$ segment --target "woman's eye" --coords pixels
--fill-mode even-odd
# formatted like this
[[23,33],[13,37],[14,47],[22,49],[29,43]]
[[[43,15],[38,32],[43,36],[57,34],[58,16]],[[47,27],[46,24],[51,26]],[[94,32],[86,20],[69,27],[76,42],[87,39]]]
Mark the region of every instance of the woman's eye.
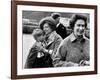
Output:
[[82,26],[79,24],[77,24],[77,26]]
[[83,27],[86,25],[77,24],[78,27],[82,26]]

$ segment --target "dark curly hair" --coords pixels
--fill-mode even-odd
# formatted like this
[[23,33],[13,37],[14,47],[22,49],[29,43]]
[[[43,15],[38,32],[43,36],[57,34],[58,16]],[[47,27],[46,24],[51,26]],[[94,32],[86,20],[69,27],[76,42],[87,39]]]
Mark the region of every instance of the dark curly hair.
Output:
[[73,30],[75,24],[77,20],[81,19],[85,21],[85,28],[87,25],[87,17],[83,15],[82,15],[77,14],[73,15],[71,20],[70,21],[70,26]]

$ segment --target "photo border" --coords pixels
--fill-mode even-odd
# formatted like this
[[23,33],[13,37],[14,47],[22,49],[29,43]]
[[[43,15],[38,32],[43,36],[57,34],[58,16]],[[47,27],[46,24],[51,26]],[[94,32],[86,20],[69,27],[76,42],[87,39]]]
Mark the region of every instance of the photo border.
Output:
[[[12,2],[11,0],[11,78],[14,79],[18,79],[33,78],[37,78],[48,77],[52,77],[67,76],[82,75],[98,74],[97,73],[97,6],[95,5],[88,5],[76,4],[72,4],[56,3],[41,2],[25,1],[17,1],[13,0]],[[17,75],[17,5],[29,5],[33,6],[31,5],[37,6],[41,6],[56,7],[70,8],[74,8],[89,9],[94,9],[94,71],[90,71],[76,72],[56,73],[43,74],[39,74],[23,75]]]

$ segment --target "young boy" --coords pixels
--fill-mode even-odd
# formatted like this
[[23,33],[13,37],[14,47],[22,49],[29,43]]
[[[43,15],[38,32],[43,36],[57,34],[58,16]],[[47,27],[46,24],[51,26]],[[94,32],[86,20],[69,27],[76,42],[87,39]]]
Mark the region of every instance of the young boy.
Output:
[[44,32],[40,29],[35,29],[32,34],[33,37],[36,41],[32,47],[29,52],[29,54],[26,61],[25,68],[38,68],[47,67],[51,67],[52,65],[52,60],[50,54],[48,54],[46,49],[45,48],[46,44],[45,43],[45,37]]

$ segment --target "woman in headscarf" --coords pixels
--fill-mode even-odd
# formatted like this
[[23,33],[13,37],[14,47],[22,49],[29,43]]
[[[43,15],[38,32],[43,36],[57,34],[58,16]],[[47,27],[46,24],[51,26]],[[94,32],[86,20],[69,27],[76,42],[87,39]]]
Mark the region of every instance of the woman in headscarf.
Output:
[[39,25],[42,30],[44,31],[46,38],[45,39],[46,43],[46,47],[44,48],[47,49],[43,51],[48,52],[46,53],[50,54],[51,58],[53,59],[57,50],[57,49],[60,44],[62,40],[61,36],[58,34],[57,34],[55,30],[56,30],[56,24],[54,20],[55,19],[53,19],[50,17],[45,17],[47,18],[43,18],[40,22]]
[[61,36],[56,33],[55,28],[56,30],[56,25],[54,20],[50,17],[45,17],[47,18],[43,18],[40,22],[39,24],[40,28],[41,29],[38,29],[34,30],[32,36],[33,34],[33,36],[36,41],[36,42],[30,50],[29,54],[27,58],[26,65],[25,63],[25,68],[38,68],[49,67],[53,67],[53,63],[52,62],[58,47],[62,40]]

